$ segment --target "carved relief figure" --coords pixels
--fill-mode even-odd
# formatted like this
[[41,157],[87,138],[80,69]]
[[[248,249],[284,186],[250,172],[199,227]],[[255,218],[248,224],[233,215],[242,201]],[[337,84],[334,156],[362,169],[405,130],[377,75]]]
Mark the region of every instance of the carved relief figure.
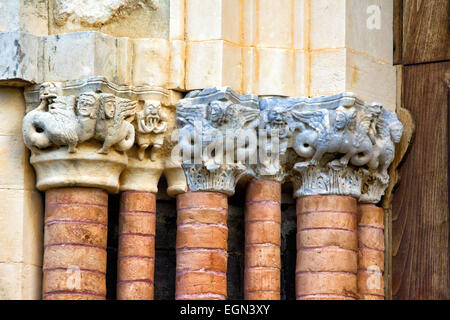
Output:
[[383,184],[387,184],[389,180],[388,169],[394,159],[395,153],[395,143],[399,143],[402,137],[403,131],[403,126],[395,114],[383,109],[376,123],[377,133],[373,137],[375,143],[368,166],[372,169],[377,171],[377,176]]
[[59,89],[55,84],[49,83],[44,83],[40,88],[40,105],[34,110],[30,112],[24,117],[23,124],[23,133],[24,141],[28,148],[46,149],[52,146],[68,146],[68,150],[71,154],[76,151],[76,147],[79,141],[78,136],[78,124],[75,113],[75,102],[76,100],[74,96],[62,96]]
[[213,171],[219,168],[223,161],[223,150],[225,141],[224,136],[225,133],[220,130],[225,128],[225,123],[230,120],[230,111],[226,111],[233,106],[231,102],[217,101],[213,101],[206,106],[206,121],[203,127],[202,142],[204,147],[202,158],[204,164],[208,170]]
[[98,101],[99,95],[93,92],[88,92],[80,95],[77,101],[76,110],[77,118],[79,123],[78,130],[78,135],[80,142],[87,141],[95,136],[95,131],[96,123],[98,108]]
[[[296,136],[294,144],[294,149],[300,157],[308,158],[312,157],[309,163],[303,163],[298,165],[318,165],[320,161],[325,153],[338,153],[345,154],[340,159],[332,162],[331,165],[339,167],[346,166],[349,161],[358,166],[363,165],[369,161],[373,146],[368,134],[369,128],[371,124],[372,115],[358,112],[354,108],[338,107],[334,112],[324,109],[323,110],[302,112],[293,111],[294,118],[301,122],[297,125],[301,132]],[[334,113],[334,119],[331,115]]]
[[[265,148],[265,154],[259,153],[260,157],[259,158],[262,169],[261,172],[266,175],[275,175],[279,173],[281,168],[280,162],[280,158],[286,153],[290,137],[292,136],[295,130],[291,113],[286,107],[280,106],[276,106],[268,110],[263,111],[261,115],[261,120],[260,129],[265,130],[267,137],[267,141],[260,141],[260,148]],[[273,145],[276,142],[272,139],[277,136],[278,138],[278,151],[273,149],[277,146]],[[276,152],[276,155],[271,153]]]
[[129,122],[126,119],[131,117],[130,121],[132,121],[135,115],[137,102],[122,98],[118,98],[111,94],[101,94],[99,100],[99,105],[96,126],[96,133],[95,138],[98,140],[103,141],[103,147],[97,152],[103,154],[107,154],[112,146],[118,151],[125,151],[131,148],[134,143],[135,135],[135,130],[133,125]]
[[144,109],[136,114],[137,116],[137,131],[136,133],[137,143],[139,147],[138,154],[138,158],[143,161],[146,149],[152,147],[150,158],[153,162],[155,159],[156,151],[162,147],[164,138],[163,134],[167,129],[167,115],[161,110],[161,103],[158,101],[145,101]]

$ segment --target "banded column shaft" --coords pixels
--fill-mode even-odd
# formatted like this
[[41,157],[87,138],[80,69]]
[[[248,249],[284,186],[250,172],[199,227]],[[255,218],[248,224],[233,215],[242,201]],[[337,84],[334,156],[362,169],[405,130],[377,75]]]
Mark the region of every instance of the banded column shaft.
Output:
[[121,200],[119,224],[118,274],[117,285],[117,300],[152,300],[154,297],[154,273],[156,214],[156,195],[149,192],[126,191],[121,193]]
[[46,191],[45,208],[44,253],[43,280],[43,300],[104,300],[106,296],[107,233],[108,203],[108,194],[104,191],[92,188],[60,188]]
[[371,204],[361,204],[358,208],[358,243],[359,247],[358,256],[358,294],[360,300],[384,300],[384,280],[383,276],[384,268],[384,230],[383,209]]
[[227,249],[228,229],[227,225],[228,205],[226,195],[218,192],[188,192],[177,196],[177,214],[176,267],[176,292],[175,299],[180,300],[225,300],[227,296],[227,260],[228,256]]
[[280,281],[281,259],[280,247],[281,243],[281,183],[276,181],[262,180],[252,180],[247,187],[246,198],[245,225],[245,259],[244,282],[244,298],[247,300],[280,300]]
[[297,198],[297,254],[296,277],[296,294],[298,300],[319,300],[323,299],[354,300],[357,294],[357,238],[356,233],[357,217],[357,203],[355,198],[347,196],[324,195],[326,196],[315,195]]

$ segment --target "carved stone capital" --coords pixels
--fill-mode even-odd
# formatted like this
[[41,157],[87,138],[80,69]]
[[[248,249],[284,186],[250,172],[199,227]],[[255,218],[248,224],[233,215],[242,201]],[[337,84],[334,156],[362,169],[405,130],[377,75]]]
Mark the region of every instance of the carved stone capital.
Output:
[[326,194],[349,195],[360,199],[364,202],[375,203],[379,202],[389,182],[388,168],[393,160],[395,152],[395,143],[399,142],[402,136],[403,126],[395,114],[385,110],[377,103],[368,104],[358,99],[351,93],[344,93],[336,96],[313,98],[289,98],[285,99],[288,105],[287,110],[294,118],[296,131],[293,137],[291,147],[295,153],[290,159],[291,172],[301,174],[295,178],[295,186],[294,195],[298,197],[315,194]]
[[168,129],[175,127],[175,112],[173,108],[176,98],[173,92],[161,88],[118,86],[102,78],[91,78],[83,81],[49,82],[26,89],[25,94],[28,112],[23,121],[23,135],[25,143],[32,153],[31,162],[37,171],[37,187],[41,190],[64,186],[81,186],[102,188],[110,192],[117,192],[121,190],[131,190],[156,192],[159,179],[162,173],[168,171],[170,194],[186,191],[186,183],[183,175],[173,173],[173,169],[181,171],[181,164],[165,160],[171,153],[169,149],[173,144],[165,143],[170,140]]
[[235,184],[245,175],[253,175],[250,164],[257,164],[257,130],[260,120],[259,116],[258,99],[255,95],[240,95],[228,87],[221,87],[190,92],[184,99],[179,101],[177,111],[177,119],[179,131],[179,145],[182,156],[184,168],[189,188],[194,191],[216,191],[230,195],[234,194]]

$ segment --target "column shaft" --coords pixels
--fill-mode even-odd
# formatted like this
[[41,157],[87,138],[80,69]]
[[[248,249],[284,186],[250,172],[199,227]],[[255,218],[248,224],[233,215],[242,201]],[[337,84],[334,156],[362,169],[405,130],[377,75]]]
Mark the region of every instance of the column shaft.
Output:
[[358,208],[358,243],[359,247],[358,256],[358,294],[360,300],[384,300],[384,280],[383,276],[384,268],[384,232],[383,209],[371,204],[361,204]]
[[297,199],[297,253],[296,276],[296,294],[298,300],[343,299],[355,299],[357,294],[357,246],[356,225],[357,203],[355,198],[347,196],[336,196],[332,195],[318,196],[305,196]]
[[124,191],[121,196],[119,227],[118,271],[117,288],[117,300],[152,300],[154,297],[154,272],[156,213],[156,198],[155,194],[148,192]]
[[108,196],[106,192],[98,189],[88,188],[60,188],[46,191],[45,212],[43,284],[43,299],[48,300],[101,300],[106,298],[107,231],[108,206]]
[[281,237],[281,183],[276,181],[260,180],[252,180],[247,187],[246,198],[245,225],[245,259],[244,282],[244,298],[247,300],[280,300],[280,281],[281,259],[280,255]]
[[188,299],[197,300],[225,300],[227,296],[227,280],[226,276],[228,255],[227,250],[228,229],[227,224],[228,207],[227,196],[221,193],[213,192],[189,192],[177,196],[177,212],[178,216],[177,223],[176,257],[176,300]]

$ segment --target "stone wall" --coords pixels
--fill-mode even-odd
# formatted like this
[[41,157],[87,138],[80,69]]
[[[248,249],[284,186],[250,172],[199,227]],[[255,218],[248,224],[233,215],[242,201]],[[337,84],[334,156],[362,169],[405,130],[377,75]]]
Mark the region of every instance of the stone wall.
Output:
[[[167,197],[185,191],[186,184],[180,164],[169,162],[167,154],[173,146],[168,143],[168,135],[176,126],[176,104],[188,93],[198,89],[227,86],[237,94],[250,94],[255,103],[266,96],[285,97],[310,97],[329,96],[351,91],[359,98],[368,102],[376,101],[390,112],[395,112],[397,101],[397,69],[392,65],[393,19],[393,0],[383,0],[104,0],[92,2],[89,6],[80,6],[81,0],[13,0],[0,2],[0,10],[5,18],[0,21],[0,114],[0,199],[3,204],[0,209],[0,299],[41,299],[44,232],[44,191],[56,187],[78,186],[102,188],[110,192],[107,272],[108,298],[114,299],[116,291],[119,200],[117,193],[134,185],[156,193],[159,177],[165,175],[171,187],[168,191],[164,183],[158,190],[156,237],[155,298],[173,298],[175,294],[175,262],[176,216],[175,199]],[[57,169],[47,164],[31,166],[30,154],[22,139],[22,119],[46,99],[39,94],[41,85],[50,83],[66,101],[87,93],[100,96],[115,95],[115,100],[136,105],[133,115],[144,110],[149,101],[156,102],[168,116],[169,128],[164,136],[166,148],[159,152],[157,164],[147,161],[142,167],[137,158],[137,146],[128,153],[114,153],[117,181],[102,183],[110,177],[104,174],[100,183],[90,176],[83,182],[64,181],[64,173],[71,172],[62,164]],[[241,186],[230,200],[229,230],[228,290],[230,299],[243,298],[244,250],[244,214],[245,190]],[[283,196],[282,213],[282,268],[281,297],[287,299],[295,299],[295,210],[292,190],[286,189]],[[92,141],[80,141],[83,160],[91,159]],[[66,145],[60,143],[54,147],[70,158],[65,149]],[[56,183],[48,183],[54,176],[63,177]],[[140,173],[145,171],[148,175],[139,181]],[[127,172],[118,179],[127,164]]]

